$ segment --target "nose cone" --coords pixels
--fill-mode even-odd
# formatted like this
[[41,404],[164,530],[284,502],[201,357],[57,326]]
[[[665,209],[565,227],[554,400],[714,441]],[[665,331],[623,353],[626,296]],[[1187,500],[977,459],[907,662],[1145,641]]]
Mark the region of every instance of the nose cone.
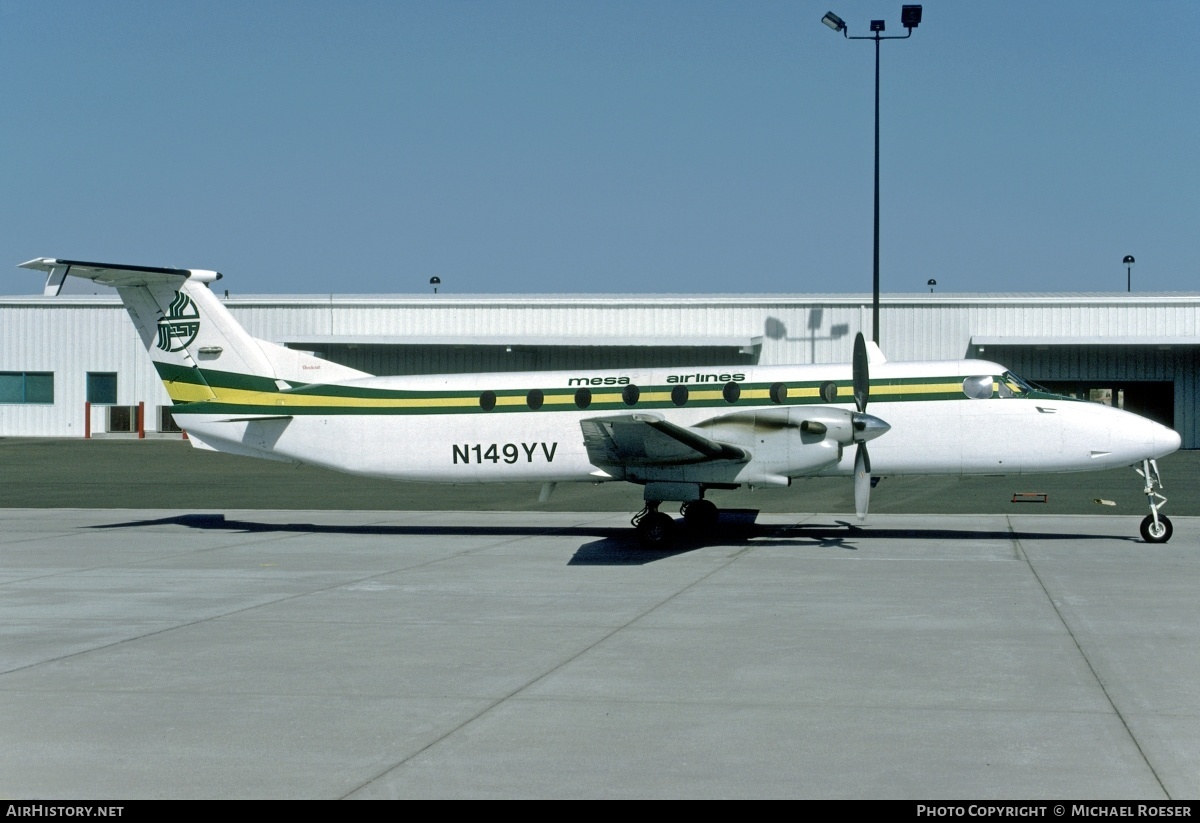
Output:
[[1131,412],[1091,403],[1081,403],[1070,408],[1060,407],[1061,412],[1073,412],[1072,416],[1061,418],[1069,424],[1063,431],[1063,444],[1069,448],[1087,447],[1091,468],[1126,466],[1133,465],[1147,459],[1157,459],[1177,451],[1181,445],[1181,436],[1171,428]]
[[1177,451],[1181,445],[1181,435],[1171,428],[1138,415],[1122,412],[1123,427],[1130,437],[1125,442],[1136,450],[1136,459],[1157,459]]
[[877,438],[890,430],[890,425],[881,419],[873,415],[862,413],[855,413],[853,417],[854,437],[855,442],[865,442]]
[[1170,454],[1178,450],[1181,445],[1181,435],[1176,431],[1160,424],[1152,423],[1155,428],[1151,434],[1152,438],[1152,447],[1154,451],[1152,458],[1156,459]]

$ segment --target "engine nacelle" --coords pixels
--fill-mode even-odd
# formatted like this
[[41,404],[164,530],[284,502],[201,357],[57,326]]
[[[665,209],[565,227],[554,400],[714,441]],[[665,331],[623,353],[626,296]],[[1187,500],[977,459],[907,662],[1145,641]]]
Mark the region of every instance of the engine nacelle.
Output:
[[752,458],[739,475],[740,482],[779,486],[779,479],[815,473],[840,461],[843,446],[855,442],[855,412],[831,407],[791,407],[730,414],[701,424],[695,428],[712,439],[738,446],[751,454]]

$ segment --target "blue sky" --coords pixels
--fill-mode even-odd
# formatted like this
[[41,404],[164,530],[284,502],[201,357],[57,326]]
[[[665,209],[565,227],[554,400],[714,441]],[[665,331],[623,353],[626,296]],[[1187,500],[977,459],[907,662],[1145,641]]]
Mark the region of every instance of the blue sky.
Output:
[[[300,2],[0,0],[0,266],[0,294],[37,292],[37,276],[14,266],[36,256],[217,269],[232,293],[427,293],[430,276],[441,277],[443,293],[667,292],[674,293],[869,292],[871,287],[874,45],[842,39],[819,21],[832,8],[860,35],[878,18],[900,35],[900,3],[865,0],[684,2]],[[882,44],[882,291],[919,293],[933,277],[940,292],[1125,291],[1124,254],[1135,254],[1134,291],[1197,291],[1200,261],[1200,4],[1194,1],[924,2],[924,20],[911,39]]]

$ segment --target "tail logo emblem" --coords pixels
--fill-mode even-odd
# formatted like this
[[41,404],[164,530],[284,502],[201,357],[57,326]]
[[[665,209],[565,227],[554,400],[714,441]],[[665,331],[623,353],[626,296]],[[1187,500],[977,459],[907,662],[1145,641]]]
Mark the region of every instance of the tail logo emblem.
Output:
[[200,327],[199,312],[191,298],[182,292],[177,292],[169,307],[166,315],[158,321],[158,335],[157,348],[169,352],[183,351],[194,340]]

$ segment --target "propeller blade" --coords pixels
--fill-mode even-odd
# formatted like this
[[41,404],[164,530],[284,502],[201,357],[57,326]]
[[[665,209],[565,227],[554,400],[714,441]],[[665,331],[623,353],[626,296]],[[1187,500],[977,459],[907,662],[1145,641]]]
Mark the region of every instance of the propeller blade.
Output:
[[868,358],[865,340],[861,332],[855,338],[852,363],[853,369],[853,389],[854,397],[857,408],[860,413],[865,412],[869,398],[869,373]]
[[854,488],[856,515],[861,522],[867,516],[871,487],[871,474],[870,461],[865,443],[858,444],[855,460]]

